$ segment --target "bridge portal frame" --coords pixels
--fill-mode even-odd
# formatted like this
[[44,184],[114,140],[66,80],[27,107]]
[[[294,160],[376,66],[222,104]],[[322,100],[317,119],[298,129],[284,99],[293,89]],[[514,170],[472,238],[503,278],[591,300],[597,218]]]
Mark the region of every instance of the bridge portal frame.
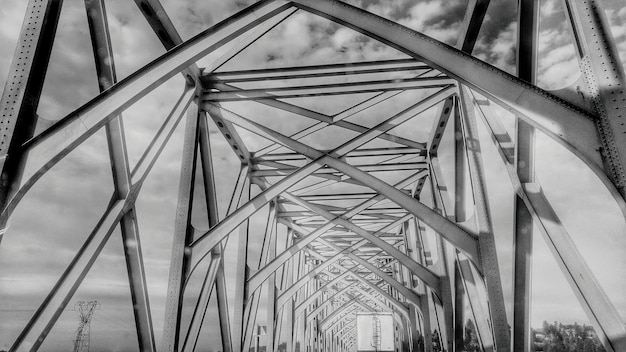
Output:
[[[426,351],[432,348],[430,338],[431,324],[436,324],[450,351],[459,350],[459,304],[467,295],[484,350],[526,351],[529,347],[530,268],[527,260],[532,244],[528,226],[536,223],[608,352],[626,350],[626,328],[536,182],[533,171],[533,136],[537,129],[575,154],[602,180],[624,214],[626,135],[622,121],[626,108],[617,97],[624,97],[624,74],[600,0],[564,1],[575,36],[591,106],[580,101],[566,101],[534,86],[538,10],[533,1],[520,0],[519,77],[509,75],[470,56],[489,1],[470,1],[458,50],[392,22],[337,0],[267,0],[256,3],[184,43],[158,0],[135,0],[168,52],[123,80],[116,82],[104,0],[85,0],[102,94],[40,133],[36,133],[38,103],[63,0],[30,0],[26,17],[7,84],[0,102],[4,126],[0,145],[2,182],[0,223],[4,228],[21,199],[45,173],[103,126],[106,130],[115,188],[108,208],[79,252],[14,343],[10,350],[37,350],[119,223],[122,229],[126,260],[140,350],[156,351],[134,203],[144,181],[178,123],[185,117],[185,138],[163,339],[159,351],[194,350],[203,320],[197,320],[186,333],[181,331],[181,309],[186,281],[202,260],[210,260],[199,302],[202,315],[214,287],[218,299],[220,328],[224,350],[235,351],[249,347],[260,297],[258,289],[269,282],[271,347],[276,350],[283,325],[276,322],[287,320],[287,340],[293,348],[299,337],[322,344],[327,330],[317,331],[342,310],[321,312],[324,320],[296,320],[294,308],[314,313],[319,306],[320,279],[310,276],[317,269],[305,262],[305,257],[329,258],[309,247],[316,245],[341,254],[329,264],[363,283],[367,280],[370,291],[359,292],[382,309],[400,311],[406,335],[423,333]],[[205,89],[206,77],[297,10],[312,12],[351,28],[406,53],[427,69],[423,77],[401,81],[366,82],[357,91],[376,91],[387,96],[406,89],[435,88],[441,89],[403,114],[398,114],[370,129],[343,121],[345,116],[326,116],[276,100],[282,95],[291,97],[354,92],[352,85],[295,87],[289,92],[241,90],[221,81]],[[516,195],[515,307],[510,335],[488,203],[477,128],[479,118],[485,123],[504,162]],[[385,167],[360,168],[345,161],[345,157],[374,138],[390,138],[390,129],[439,103],[438,120],[427,143],[407,142],[406,148],[414,148],[425,158],[427,169],[414,175],[410,195],[372,175]],[[169,78],[180,73],[186,78],[186,89],[135,169],[128,165],[121,112]],[[320,151],[298,141],[310,131],[289,137],[225,109],[220,103],[235,100],[252,100],[318,120],[318,128],[332,124],[362,133],[332,151]],[[239,256],[234,321],[229,320],[223,265],[224,245],[232,231],[240,229],[238,248],[247,254],[247,222],[254,213],[272,202],[258,273],[248,277],[246,254]],[[356,182],[376,192],[370,202],[344,212],[343,217],[303,199],[293,187],[307,177],[324,177],[320,171],[324,167],[335,169],[326,181]],[[206,121],[209,117],[217,124],[242,164],[227,216],[219,219],[211,155],[209,128]],[[309,162],[271,185],[256,166],[275,149],[252,154],[233,126],[237,125],[294,151]],[[384,198],[392,201],[406,212],[405,245],[384,241],[354,217]],[[458,141],[454,202],[443,180],[437,157],[438,137],[451,116],[462,138]],[[295,203],[329,222],[310,232],[294,221],[280,222],[289,227],[288,246],[294,251],[276,252],[277,213],[285,211],[280,201]],[[211,229],[196,237],[190,222],[194,179],[199,155]],[[424,226],[437,233],[437,251],[442,255],[452,245],[455,255],[434,265],[428,262],[427,248],[415,246]],[[389,273],[354,252],[368,242],[380,248],[398,270]],[[347,249],[319,236],[340,225],[364,238]],[[494,117],[489,105],[495,103],[517,115],[517,134],[512,138]],[[464,169],[469,169],[472,199],[477,207],[473,217],[464,213]],[[420,189],[426,186],[432,187],[434,210],[420,202]],[[351,270],[359,265],[381,280],[377,284]],[[194,61],[213,54],[211,66],[200,70]],[[54,151],[44,161],[28,157],[46,149]],[[373,308],[354,297],[352,304],[365,310]],[[262,191],[252,198],[251,184],[257,185]],[[351,261],[354,266],[348,269],[334,261]],[[408,310],[398,309],[403,301],[415,305]],[[385,68],[372,64],[367,69],[384,72]],[[280,267],[281,271],[280,286],[274,281]],[[350,341],[336,344],[331,345],[348,348]],[[413,309],[422,315],[409,319]],[[278,71],[288,77],[294,70]],[[286,171],[276,167],[276,175]],[[27,161],[36,163],[27,169]]]

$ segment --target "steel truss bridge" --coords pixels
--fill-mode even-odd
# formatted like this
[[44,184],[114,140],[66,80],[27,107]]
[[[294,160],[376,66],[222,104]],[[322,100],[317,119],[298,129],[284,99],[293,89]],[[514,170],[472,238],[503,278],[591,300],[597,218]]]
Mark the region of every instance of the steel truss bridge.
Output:
[[[530,271],[533,223],[540,232],[607,351],[626,351],[626,326],[600,286],[534,176],[535,133],[543,133],[579,158],[599,177],[624,214],[626,189],[626,101],[624,73],[600,0],[563,0],[575,37],[585,88],[578,94],[558,96],[535,86],[538,19],[537,1],[519,0],[518,73],[516,77],[471,56],[489,0],[469,0],[459,42],[455,48],[344,2],[332,0],[262,0],[184,42],[158,0],[134,0],[168,52],[117,83],[104,0],[85,0],[101,94],[41,132],[35,133],[39,99],[63,0],[30,0],[2,100],[2,156],[1,221],[5,229],[21,200],[44,174],[96,132],[105,129],[114,182],[109,206],[48,294],[11,344],[11,351],[37,351],[117,227],[121,228],[138,343],[141,351],[194,351],[203,329],[220,329],[223,351],[247,351],[255,342],[257,325],[267,326],[267,349],[276,351],[283,340],[288,351],[350,351],[355,343],[354,315],[358,312],[393,312],[398,350],[433,350],[432,332],[437,329],[445,351],[463,351],[464,321],[472,319],[484,351],[530,351]],[[357,31],[405,53],[411,59],[252,70],[224,71],[221,66],[297,11],[310,12]],[[162,340],[156,341],[134,204],[151,169],[179,123],[185,127],[175,228],[173,236]],[[129,165],[122,114],[130,106],[175,75],[184,75],[182,94],[136,165]],[[488,143],[495,145],[514,191],[515,212],[512,272],[501,271],[490,209],[482,148]],[[216,125],[242,166],[226,214],[219,215],[213,163],[209,119]],[[315,122],[290,135],[227,107],[229,101],[258,103],[259,112],[284,111]],[[374,94],[331,116],[294,104],[290,98],[344,95],[369,92]],[[228,293],[224,271],[224,249],[230,235],[237,238],[236,293]],[[195,188],[203,189],[209,230],[195,229],[190,222]],[[435,114],[426,139],[406,138],[395,132],[397,128],[419,123],[424,113]],[[249,247],[250,218],[261,211],[267,213],[262,249]],[[332,149],[317,148],[312,137],[331,127],[347,131]],[[442,172],[439,148],[447,139],[453,147],[453,173]],[[377,114],[368,126],[352,122],[349,118],[385,104],[388,114]],[[497,114],[504,109],[516,117],[515,133],[507,132]],[[514,277],[513,302],[504,302],[502,277]],[[392,99],[407,92],[417,96],[407,108],[397,108]],[[253,149],[241,129],[269,141],[261,148]],[[217,298],[218,316],[206,315],[211,294]],[[191,279],[202,282],[192,298],[184,289]],[[258,253],[258,263],[250,266],[250,251]],[[278,232],[286,230],[285,243],[278,243]],[[491,138],[479,136],[480,124]],[[195,64],[201,59],[209,60],[204,68]],[[256,313],[266,305],[267,317]],[[28,158],[44,151],[45,158]],[[21,236],[8,230],[4,236]],[[508,316],[506,304],[514,305]]]

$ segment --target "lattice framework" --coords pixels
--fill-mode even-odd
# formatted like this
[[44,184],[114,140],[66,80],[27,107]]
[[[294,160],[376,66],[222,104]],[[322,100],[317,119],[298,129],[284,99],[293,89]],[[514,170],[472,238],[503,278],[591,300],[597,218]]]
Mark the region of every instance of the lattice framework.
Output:
[[[592,106],[580,100],[567,101],[534,86],[538,11],[536,1],[520,1],[518,78],[470,56],[489,1],[470,0],[458,51],[424,35],[340,1],[329,0],[261,1],[183,43],[158,0],[135,0],[168,52],[118,83],[116,77],[103,0],[85,0],[96,64],[102,94],[35,136],[38,103],[62,0],[30,0],[29,9],[1,106],[3,112],[1,220],[5,227],[20,200],[47,171],[99,130],[105,128],[114,181],[111,202],[83,246],[11,347],[12,351],[37,350],[119,224],[122,234],[139,347],[146,351],[192,351],[197,347],[210,297],[216,294],[219,310],[219,325],[224,351],[248,350],[252,343],[262,297],[266,298],[268,349],[277,350],[279,341],[286,341],[288,351],[298,345],[324,350],[349,351],[355,343],[354,315],[358,311],[394,312],[399,348],[417,349],[421,339],[427,352],[433,349],[431,332],[436,329],[448,351],[462,350],[465,299],[469,301],[483,350],[530,350],[530,263],[533,223],[539,228],[607,350],[626,351],[626,327],[596,280],[533,176],[534,133],[537,129],[570,150],[597,174],[624,210],[624,161],[626,154],[624,74],[599,1],[564,1],[577,36],[581,64]],[[258,70],[218,71],[224,63],[297,11],[309,11],[359,31],[409,55],[413,59]],[[134,202],[173,131],[184,120],[185,136],[162,343],[157,349]],[[516,194],[515,263],[513,274],[500,272],[485,178],[478,123],[483,123],[501,157]],[[136,166],[129,165],[121,112],[169,78],[179,74],[186,78],[186,87]],[[219,217],[208,118],[212,119],[242,164],[226,216]],[[228,102],[251,101],[317,122],[289,136],[228,108]],[[372,92],[370,97],[337,114],[329,116],[291,103],[288,99]],[[414,92],[419,98],[411,106],[392,115],[380,116],[371,128],[349,121],[351,117],[406,92]],[[250,218],[267,208],[266,228],[257,268],[248,268],[248,235]],[[234,231],[239,231],[236,294],[228,298],[223,268],[225,243]],[[426,142],[400,137],[391,131],[435,109],[435,118]],[[191,223],[196,173],[201,173],[210,230],[197,233]],[[305,138],[331,125],[355,133],[331,150],[316,149]],[[454,133],[455,167],[453,187],[445,181],[438,152],[446,133]],[[191,317],[183,317],[185,287],[192,273],[207,266]],[[507,317],[500,275],[515,275],[513,317]],[[516,135],[510,135],[498,120],[496,104],[516,114]],[[251,151],[238,127],[270,141],[268,146]],[[278,225],[288,228],[286,251],[277,251]],[[394,143],[395,147],[376,148],[367,146],[374,139]],[[332,186],[340,183],[364,190],[342,193]],[[44,160],[28,160],[28,156],[42,150],[50,151]],[[194,62],[208,56],[212,64],[201,69]],[[426,243],[428,230],[436,234],[436,243]],[[324,77],[332,83],[299,83]],[[283,84],[241,88],[255,82]],[[332,79],[346,76],[353,81],[338,83]],[[227,301],[235,310],[230,321]],[[385,77],[403,72],[402,79]]]

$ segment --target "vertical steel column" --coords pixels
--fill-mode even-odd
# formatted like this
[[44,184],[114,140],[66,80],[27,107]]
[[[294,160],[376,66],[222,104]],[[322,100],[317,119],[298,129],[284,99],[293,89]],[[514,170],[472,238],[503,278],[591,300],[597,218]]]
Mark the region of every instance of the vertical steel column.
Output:
[[426,352],[433,352],[432,335],[432,319],[431,314],[433,305],[432,304],[432,299],[430,296],[429,288],[424,286],[425,293],[420,294],[420,308],[422,315],[422,320],[424,343],[424,347]]
[[[286,342],[288,351],[294,350],[297,344],[297,340],[294,333],[293,306],[293,301],[291,298],[283,307],[283,317],[287,317],[286,328]],[[290,260],[285,263],[283,267],[284,279],[282,287],[284,289],[291,286],[293,283],[292,275],[293,265],[293,260]],[[286,248],[289,248],[292,242],[290,238],[291,232],[292,231],[288,231],[287,242]]]
[[[211,253],[211,261],[201,289],[200,295],[197,302],[183,346],[183,350],[194,351],[197,343],[211,295],[215,286],[217,290],[217,285],[216,278],[220,270],[223,277],[223,245],[221,244],[213,249]],[[201,165],[203,174],[204,188],[208,222],[210,227],[214,226],[219,221],[217,204],[217,197],[215,189],[212,160],[210,148],[209,132],[206,113],[203,113],[199,121],[199,145],[201,160]],[[220,331],[222,339],[222,344],[225,351],[230,351],[230,335],[227,318],[228,311],[223,312],[223,309],[226,304],[220,304],[220,296],[218,292],[218,313],[220,316]],[[223,321],[222,316],[226,316],[226,322]],[[193,340],[188,340],[190,336]]]
[[[455,158],[454,191],[454,213],[455,221],[459,223],[467,220],[466,205],[466,180],[465,167],[466,163],[465,140],[463,137],[463,132],[460,109],[461,108],[457,98],[454,120],[454,137],[455,141],[454,146],[455,150],[454,154]],[[455,324],[455,341],[464,341],[464,321],[460,325],[461,329],[459,330],[458,320]],[[458,319],[458,310],[464,310],[464,305],[460,307],[457,305],[459,301],[458,293],[455,293],[455,318]],[[454,262],[458,265],[458,256],[455,256]],[[462,281],[462,278],[458,277],[454,278]],[[460,351],[458,346],[455,351]]]
[[202,283],[201,287],[188,328],[183,341],[181,351],[186,352],[191,352],[195,351],[209,303],[213,289],[216,275],[220,265],[221,257],[222,256],[212,251],[209,267]]
[[[437,269],[440,279],[441,302],[442,302],[445,326],[445,339],[448,351],[454,351],[455,332],[454,315],[454,305],[452,289],[452,280],[448,265],[447,245],[445,240],[437,233],[436,243],[439,259]],[[440,214],[453,221],[455,220],[451,207],[446,208],[446,203],[443,198],[439,177],[442,177],[436,154],[431,155],[431,162],[429,167],[432,193],[434,207]],[[451,111],[454,106],[452,105],[448,107]]]
[[[320,329],[320,322],[327,317],[327,311],[320,316],[315,316],[313,320],[315,323],[315,327],[317,343],[318,349],[322,348],[324,341],[323,339],[324,335],[324,331]],[[300,270],[299,272],[298,279],[306,275],[308,266],[317,266],[320,264],[320,260],[315,259],[309,263],[304,262],[304,256],[303,254],[300,256],[301,260],[299,266]],[[323,295],[316,298],[313,309],[317,309],[324,304]],[[309,292],[315,291],[317,286],[317,281],[318,280],[314,279],[309,282]]]
[[498,260],[487,194],[486,183],[482,161],[481,150],[474,112],[474,107],[471,103],[472,98],[467,87],[460,86],[460,99],[463,121],[463,129],[465,138],[468,163],[475,207],[476,223],[479,236],[480,258],[481,269],[485,279],[494,335],[497,348],[502,351],[510,349],[510,336],[503,294]]
[[[210,132],[208,122],[208,116],[204,113],[199,122],[199,145],[204,185],[205,197],[208,215],[208,222],[210,227],[214,226],[219,222],[219,218],[217,200],[217,194],[215,186],[215,181],[210,142]],[[218,266],[214,282],[218,307],[219,321],[223,352],[232,352],[232,346],[226,289],[225,283],[224,268],[223,243],[213,249],[212,255],[220,257],[219,268]]]
[[[423,256],[419,254],[418,243],[418,231],[417,220],[415,218],[408,220],[408,226],[403,227],[408,243],[408,247],[410,251],[410,257],[418,262],[423,264]],[[417,309],[414,305],[410,305],[410,320],[412,340],[413,346],[417,346],[419,340],[420,332],[418,329],[418,322]],[[414,286],[412,283],[412,289],[420,289],[419,281],[416,281]],[[413,278],[411,277],[411,282],[413,282]]]
[[465,150],[465,140],[463,137],[462,119],[460,110],[461,110],[460,104],[457,103],[454,119],[455,156],[454,191],[454,212],[455,220],[458,224],[467,220],[466,203],[466,174],[465,170],[467,161]]
[[170,269],[165,313],[162,348],[163,352],[169,352],[178,351],[180,336],[180,323],[182,310],[184,282],[188,274],[191,254],[188,246],[193,237],[193,229],[191,222],[197,151],[199,111],[197,104],[191,104],[188,109],[187,114],[182,158],[178,200],[170,265]]
[[[242,351],[246,328],[244,318],[246,307],[246,301],[249,296],[246,290],[247,286],[248,272],[247,260],[248,250],[248,240],[249,220],[247,219],[239,225],[239,231],[237,247],[238,255],[237,254],[236,273],[235,279],[236,281],[236,289],[234,303],[234,316],[232,328],[232,335],[233,351]],[[241,202],[243,204],[247,203],[250,199],[250,188],[249,177],[246,176],[247,181],[242,195]],[[242,164],[242,168],[248,168],[248,166]]]
[[547,244],[574,293],[594,328],[605,349],[609,352],[626,351],[626,325],[617,310],[599,284],[592,271],[586,264],[571,237],[565,229],[537,184],[525,186],[525,191],[534,211],[537,216],[536,220],[540,230],[546,238]]
[[[37,110],[44,82],[61,10],[63,0],[30,0],[27,9],[16,48],[0,102],[0,210],[4,210],[12,196],[16,193],[19,188],[27,156],[21,149],[21,145],[33,136],[37,123]],[[4,234],[8,218],[2,217],[0,221],[0,243]]]
[[411,328],[412,340],[413,350],[418,351],[419,342],[421,333],[419,329],[419,314],[416,305],[409,305],[409,321]]
[[[300,344],[301,350],[305,345],[308,346],[311,332],[310,327],[306,319],[305,314],[301,314],[298,322],[298,333],[294,334],[293,339],[294,350],[298,342],[298,336],[300,339]],[[287,287],[291,287],[295,281],[297,281],[301,267],[301,260],[304,256],[304,254],[301,250],[296,257],[291,257],[288,262],[289,264],[289,273],[287,283]],[[289,247],[284,248],[288,248],[293,245],[296,241],[293,230],[288,228],[287,239]],[[299,293],[297,297],[301,297]],[[293,303],[293,300],[289,301]],[[294,274],[296,278],[294,279]]]
[[[120,221],[120,226],[127,269],[139,346],[141,351],[156,351],[156,347],[152,322],[140,239],[134,205],[125,213]],[[109,88],[117,81],[105,5],[103,0],[85,0],[86,9],[100,92],[102,92]],[[127,153],[123,122],[121,116],[117,116],[107,123],[105,127],[115,190],[115,198],[124,199],[131,190],[131,174]]]
[[[530,351],[531,335],[531,309],[532,281],[531,277],[533,236],[533,222],[531,214],[521,198],[516,194],[514,203],[515,209],[514,271],[513,328],[512,339],[514,352],[525,352]],[[518,77],[536,85],[537,45],[539,26],[539,2],[532,0],[519,0],[518,7],[518,50],[517,55]],[[523,184],[534,182],[534,146],[535,132],[532,126],[517,117],[516,120],[515,167],[520,180]]]
[[472,318],[476,326],[478,338],[483,348],[483,351],[488,352],[494,351],[493,340],[494,342],[492,331],[489,322],[489,317],[482,304],[478,290],[476,277],[472,269],[470,261],[466,259],[460,259],[458,253],[456,260],[464,290],[467,295]]
[[[273,351],[276,343],[275,336],[276,294],[276,274],[274,271],[267,280],[267,315],[266,319],[267,333],[266,351]],[[277,222],[275,218],[270,220],[273,221],[273,228],[271,232],[272,234],[269,240],[268,256],[265,262],[266,264],[276,257]]]
[[454,339],[455,343],[454,350],[456,352],[460,352],[464,350],[464,338],[465,316],[465,292],[462,279],[456,259],[455,260],[454,278],[455,282],[455,307],[454,314],[455,334]]
[[601,151],[605,165],[606,173],[612,180],[622,196],[626,198],[626,174],[625,170],[626,158],[626,105],[624,101],[626,97],[626,82],[624,70],[601,0],[564,0],[566,9],[572,23],[576,43],[580,58],[581,71],[586,82],[588,92],[591,96],[595,109],[599,116],[596,124],[603,144]]
[[[257,326],[257,321],[258,309],[261,298],[262,284],[258,289],[251,293],[251,297],[248,297],[246,305],[247,317],[245,318],[244,341],[243,350],[248,350],[251,344],[255,331],[254,327]],[[267,264],[273,246],[275,255],[275,231],[276,209],[275,202],[271,201],[269,205],[269,209],[261,252],[259,257],[258,268],[263,267]],[[272,326],[271,331],[273,328],[275,310],[272,303],[268,308],[272,315],[268,314],[268,320],[271,320],[267,324]],[[246,292],[250,291],[250,287],[246,287]],[[271,282],[269,277],[266,283]],[[268,328],[268,336],[270,335]],[[273,330],[271,336],[273,336]]]
[[[288,300],[286,304],[279,308],[281,311],[281,323],[277,328],[281,333],[277,335],[276,342],[279,342],[282,334],[282,325],[286,324],[285,337],[286,347],[287,351],[294,351],[294,346],[297,340],[294,333],[293,308],[293,300]],[[288,288],[292,284],[289,280],[290,261],[287,261],[283,266],[281,271],[280,290],[282,291]],[[292,242],[291,239],[291,230],[288,228],[285,244],[285,248],[289,248]],[[275,350],[277,349],[277,344],[275,344]]]

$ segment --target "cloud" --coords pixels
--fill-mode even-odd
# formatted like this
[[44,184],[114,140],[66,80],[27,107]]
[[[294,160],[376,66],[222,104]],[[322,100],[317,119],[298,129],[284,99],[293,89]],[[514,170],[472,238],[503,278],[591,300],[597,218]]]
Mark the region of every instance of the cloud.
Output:
[[[55,281],[100,216],[111,194],[112,184],[104,134],[100,132],[79,148],[44,177],[17,211],[0,249],[0,295],[2,303],[35,307]],[[625,245],[615,234],[623,234],[623,220],[613,207],[606,207],[607,195],[598,193],[594,176],[579,172],[582,166],[558,153],[551,157],[543,155],[541,182],[560,191],[548,194],[569,227],[579,229],[574,234],[584,253],[592,259],[590,264],[622,313],[626,310],[625,300],[614,292],[624,292],[624,283],[612,279],[615,270],[601,270],[606,264],[598,253],[619,263],[624,261],[615,255]],[[223,69],[291,66],[407,57],[394,49],[320,17],[299,11],[226,65]],[[178,192],[184,123],[184,118],[144,186],[144,191],[136,204],[156,328],[161,329]],[[66,1],[39,112],[51,120],[59,118],[98,94],[91,49],[82,5]],[[94,322],[105,324],[103,336],[111,336],[117,321],[132,321],[119,230],[117,230],[76,298],[96,296],[108,303],[107,311],[95,316]],[[464,11],[464,1],[363,1],[350,2],[451,44],[456,42]],[[121,79],[165,52],[133,2],[107,2],[116,65]],[[183,80],[177,76],[123,113],[131,164],[135,164],[181,91]],[[475,51],[476,56],[509,72],[514,72],[516,31],[513,1],[492,2]],[[559,87],[574,78],[576,65],[567,26],[551,24],[542,30],[540,40],[541,58],[539,72],[546,87]],[[184,39],[189,38],[254,1],[191,0],[184,3],[170,0],[162,3]],[[239,166],[226,140],[215,132],[211,141],[217,180],[220,214],[223,218]],[[0,11],[0,46],[14,48],[25,6],[25,1],[5,0]],[[490,191],[496,226],[503,228],[508,224],[510,205],[501,205],[508,197],[508,183],[495,180]],[[621,53],[626,53],[626,9],[614,5],[607,13]],[[313,122],[277,112],[262,122],[285,133],[295,131]],[[354,101],[348,98],[308,99],[307,107],[321,111],[337,111]],[[352,134],[336,129],[310,138],[311,145],[320,148],[339,142]],[[547,290],[537,297],[537,306],[551,314],[565,316],[563,306],[546,303],[553,298]],[[257,249],[262,231],[263,209],[252,221],[251,244]],[[232,108],[247,117],[267,111],[252,104],[235,103]],[[555,0],[543,2],[542,14],[551,18],[564,15]],[[0,80],[6,77],[12,54],[11,49],[0,52]],[[234,234],[227,255],[228,274],[232,277],[236,255]],[[406,123],[400,132],[408,137],[423,136],[414,124]],[[196,213],[192,222],[199,232],[207,231],[208,226]],[[612,239],[614,245],[610,253],[602,252],[600,237]],[[510,255],[503,251],[500,259],[503,272],[510,270]],[[15,336],[19,325],[0,326],[3,335]],[[391,109],[399,109],[414,97],[407,94],[397,100]],[[392,113],[386,106],[371,109],[374,118]],[[577,198],[576,208],[590,208],[584,217],[569,207]],[[549,281],[554,273],[542,276],[538,269],[538,287]],[[488,165],[495,175],[504,176],[501,166]],[[544,251],[537,258],[537,269],[545,266]],[[498,239],[499,243],[509,241],[508,227]],[[541,140],[537,143],[543,151],[555,149]],[[589,217],[601,224],[598,228],[589,227]],[[374,124],[365,117],[354,117],[355,121]],[[255,263],[259,253],[252,252],[249,263]],[[230,279],[227,290],[232,294],[236,288]],[[194,206],[199,210],[201,201],[197,198]],[[119,340],[135,342],[126,335]],[[70,333],[75,326],[67,320]],[[0,311],[2,321],[8,314]],[[278,121],[290,121],[280,127]],[[505,287],[506,294],[510,296],[510,287]]]
[[517,24],[512,22],[502,29],[493,40],[488,40],[488,37],[481,37],[477,42],[474,52],[475,56],[501,69],[510,73],[514,73],[516,70],[516,44]]

